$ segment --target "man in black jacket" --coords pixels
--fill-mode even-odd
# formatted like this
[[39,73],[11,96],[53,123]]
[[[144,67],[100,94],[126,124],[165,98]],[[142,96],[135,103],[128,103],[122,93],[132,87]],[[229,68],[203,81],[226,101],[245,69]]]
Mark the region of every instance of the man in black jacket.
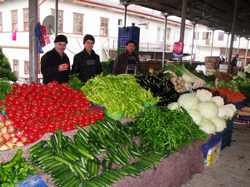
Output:
[[99,74],[101,74],[102,70],[101,64],[100,62],[99,55],[97,55],[93,49],[93,48],[95,41],[94,37],[92,35],[88,34],[86,34],[83,41],[84,46],[84,50],[74,56],[73,64],[72,67],[71,74],[78,74],[79,79],[84,83],[85,83],[90,79],[94,77]]
[[136,48],[136,42],[133,40],[128,40],[126,43],[126,50],[125,52],[118,55],[115,60],[112,72],[113,75],[124,74],[131,74],[135,75],[136,73],[141,71],[140,66],[140,62],[139,58],[135,52],[134,52]]
[[55,47],[51,50],[44,54],[41,59],[41,71],[43,75],[43,84],[47,84],[50,82],[56,81],[60,83],[68,82],[69,78],[70,70],[70,62],[68,57],[64,52],[66,48],[67,42],[68,44],[67,37],[64,35],[59,35],[55,38],[54,43]]

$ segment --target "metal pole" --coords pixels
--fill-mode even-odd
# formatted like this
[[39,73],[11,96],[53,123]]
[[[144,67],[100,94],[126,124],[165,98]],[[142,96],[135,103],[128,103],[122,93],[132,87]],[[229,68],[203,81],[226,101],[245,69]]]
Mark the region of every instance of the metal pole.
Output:
[[193,22],[194,27],[193,28],[193,38],[192,42],[191,55],[190,64],[192,64],[193,52],[194,44],[194,40],[196,40],[195,36],[195,32],[196,24],[197,23]]
[[[228,51],[228,47],[229,39],[229,33],[227,33],[228,37],[227,38],[227,43],[226,47],[225,58],[228,58],[227,57],[228,53],[227,55]],[[225,59],[226,63],[228,61],[226,59]],[[229,63],[229,58],[228,60]]]
[[165,61],[165,54],[166,42],[166,38],[167,24],[167,20],[168,14],[167,13],[163,13],[163,14],[165,18],[165,22],[164,35],[163,47],[162,62],[162,69],[164,67]]
[[126,23],[127,15],[127,10],[128,4],[124,3],[125,10],[124,19],[124,27],[126,27]]
[[37,25],[37,1],[31,0],[29,0],[29,73],[30,81],[32,81],[36,83],[38,82],[38,65],[37,58],[38,54],[37,39],[35,35],[35,28]]
[[[187,1],[188,0],[183,0],[182,5],[182,9],[181,24],[180,39],[180,41],[184,42],[185,25],[186,17]],[[178,57],[178,63],[182,61],[182,60],[181,56],[179,59]]]
[[239,54],[240,42],[240,38],[242,37],[239,36],[238,48],[237,49],[237,54]]
[[212,38],[211,51],[211,55],[209,56],[212,56],[213,48],[214,35],[214,28],[212,34]]
[[247,59],[248,53],[249,39],[247,37],[247,44],[245,56],[244,66],[243,66],[244,68],[247,64]]
[[55,3],[55,15],[54,15],[55,17],[55,21],[54,26],[55,24],[54,28],[55,27],[54,31],[55,29],[55,39],[58,34],[58,0],[56,0]]
[[228,69],[229,67],[228,71],[231,73],[233,73],[231,69],[232,63],[231,65],[232,61],[231,63],[232,51],[234,39],[234,34],[236,22],[238,7],[238,0],[235,0],[234,13],[233,21],[232,26],[231,39],[230,46],[229,57],[228,55],[229,59],[229,65]]

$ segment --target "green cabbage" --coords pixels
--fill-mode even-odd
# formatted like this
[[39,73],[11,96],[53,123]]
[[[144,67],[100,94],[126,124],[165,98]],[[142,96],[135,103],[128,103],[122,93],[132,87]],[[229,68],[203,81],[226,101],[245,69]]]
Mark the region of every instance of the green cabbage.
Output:
[[203,119],[199,124],[199,129],[200,129],[207,133],[207,134],[211,134],[216,132],[216,127],[215,123],[208,119]]
[[195,110],[191,110],[193,109],[187,111],[192,118],[194,122],[198,125],[203,119],[203,118],[200,113],[199,111]]
[[210,121],[214,122],[214,123],[216,126],[216,131],[218,132],[222,132],[226,127],[226,121],[224,119],[217,117],[213,119]]
[[194,109],[197,109],[198,101],[199,101],[197,97],[193,94],[192,93],[189,93],[181,95],[178,99],[178,103],[180,107],[182,107],[188,111],[188,110],[192,109],[196,110]]
[[211,101],[204,101],[206,102],[202,102],[198,104],[198,110],[202,116],[208,119],[212,119],[218,116],[219,111],[219,107],[218,106],[215,102]]

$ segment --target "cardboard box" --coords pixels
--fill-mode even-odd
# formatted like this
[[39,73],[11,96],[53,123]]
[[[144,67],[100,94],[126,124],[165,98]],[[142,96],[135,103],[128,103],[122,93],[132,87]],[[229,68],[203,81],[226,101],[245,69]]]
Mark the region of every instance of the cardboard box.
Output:
[[207,154],[207,156],[205,160],[205,166],[209,166],[213,164],[211,163],[213,163],[220,157],[220,153],[221,149],[222,139],[220,142],[210,149],[209,150]]
[[250,121],[250,107],[245,107],[240,110],[238,112],[237,118],[240,120]]
[[218,69],[218,64],[213,62],[205,62],[205,67],[208,69]]
[[216,72],[218,71],[215,69],[206,69],[206,75],[212,75]]
[[228,69],[228,65],[226,64],[220,64],[219,67],[219,69],[222,69],[227,70]]
[[221,72],[227,73],[227,70],[225,69],[219,69],[220,73]]
[[211,56],[205,57],[205,60],[203,61],[207,62],[211,62],[218,63],[220,62],[220,60],[219,56],[213,56],[215,57]]

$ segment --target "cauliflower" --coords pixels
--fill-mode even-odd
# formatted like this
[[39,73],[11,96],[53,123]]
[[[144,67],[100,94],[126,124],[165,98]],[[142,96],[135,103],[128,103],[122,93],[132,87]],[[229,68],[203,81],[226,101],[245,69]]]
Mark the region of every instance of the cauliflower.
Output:
[[196,95],[196,96],[199,100],[203,102],[204,101],[211,101],[212,99],[212,93],[210,91],[203,89],[199,90],[197,90]]
[[220,96],[216,96],[212,97],[212,99],[213,103],[214,102],[220,107],[224,105],[224,99]]
[[168,103],[168,107],[167,105],[168,109],[172,110],[176,110],[180,108],[179,107],[178,102],[173,102],[169,104]]
[[221,106],[219,109],[218,117],[220,117],[227,120],[227,119],[231,120],[233,117],[236,111],[236,109],[234,105],[232,104],[226,104],[228,105]]

